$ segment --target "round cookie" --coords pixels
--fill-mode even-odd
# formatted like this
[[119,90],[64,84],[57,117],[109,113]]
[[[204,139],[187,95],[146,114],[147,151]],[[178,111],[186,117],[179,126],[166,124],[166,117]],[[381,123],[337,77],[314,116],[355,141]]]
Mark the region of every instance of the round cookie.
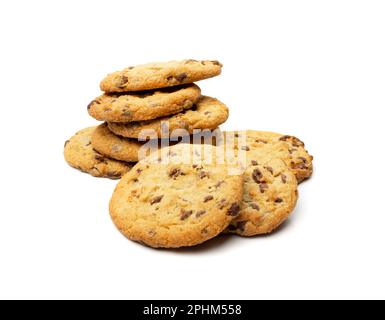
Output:
[[263,131],[248,130],[246,131],[224,132],[225,136],[229,134],[229,137],[234,136],[234,144],[235,148],[238,148],[238,140],[241,139],[245,140],[245,144],[240,147],[247,151],[247,152],[261,149],[266,145],[284,142],[288,147],[287,151],[281,150],[279,158],[281,158],[294,173],[297,178],[298,184],[311,176],[313,171],[313,166],[312,162],[313,158],[305,148],[305,144],[300,140],[294,136],[284,135],[278,133]]
[[106,158],[94,150],[91,144],[91,136],[96,127],[91,127],[78,131],[75,135],[65,142],[64,151],[64,155],[65,159],[69,165],[96,177],[107,177],[113,179],[117,179],[129,171],[131,167],[129,164],[122,162]]
[[91,138],[92,145],[95,150],[103,155],[104,155],[113,159],[130,162],[138,162],[138,155],[140,148],[144,145],[136,140],[124,138],[116,135],[110,131],[106,123],[104,123],[95,128]]
[[115,72],[108,75],[102,80],[100,86],[101,90],[109,93],[114,92],[123,92],[147,90],[159,88],[170,87],[183,84],[191,83],[216,76],[221,73],[222,64],[217,61],[204,60],[200,61],[190,59],[187,60],[150,63],[126,68],[120,71]]
[[244,190],[240,213],[231,223],[225,232],[235,233],[242,236],[251,236],[269,233],[276,229],[279,225],[287,219],[294,208],[298,197],[297,186],[297,182],[295,176],[282,160],[275,159],[263,164],[258,160],[252,160],[247,167],[244,173]]
[[88,112],[91,116],[98,120],[116,122],[127,122],[149,120],[177,113],[192,107],[196,101],[200,98],[201,94],[200,88],[194,84],[169,88],[159,89],[155,91],[148,91],[122,94],[116,93],[105,94],[96,98],[87,106]]
[[171,137],[189,134],[193,134],[195,129],[214,129],[227,120],[229,114],[227,106],[218,100],[207,96],[202,96],[197,103],[192,109],[170,116],[148,121],[125,123],[117,123],[109,122],[108,124],[111,131],[118,135],[130,138],[138,139],[141,133],[148,132],[151,136],[160,137]]
[[[139,162],[129,173],[124,176],[115,189],[110,202],[110,213],[113,221],[119,230],[129,239],[140,242],[152,247],[174,248],[197,245],[216,236],[224,230],[239,212],[239,203],[242,198],[242,192],[243,180],[242,175],[229,175],[227,166],[216,163],[215,156],[211,163],[205,163],[206,155],[215,153],[216,147],[199,145],[179,144],[179,145],[162,149]],[[203,149],[205,157],[201,155]]]

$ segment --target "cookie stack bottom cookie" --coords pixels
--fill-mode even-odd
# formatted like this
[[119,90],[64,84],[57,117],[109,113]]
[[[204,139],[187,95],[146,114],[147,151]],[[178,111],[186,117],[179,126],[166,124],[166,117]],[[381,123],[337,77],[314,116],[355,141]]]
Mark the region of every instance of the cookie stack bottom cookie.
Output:
[[105,177],[113,179],[117,179],[129,171],[133,165],[128,163],[115,160],[106,157],[94,150],[94,149],[91,143],[91,137],[96,128],[97,127],[90,127],[78,131],[75,135],[65,142],[64,149],[64,155],[65,159],[69,165],[82,171],[90,174],[96,177]]

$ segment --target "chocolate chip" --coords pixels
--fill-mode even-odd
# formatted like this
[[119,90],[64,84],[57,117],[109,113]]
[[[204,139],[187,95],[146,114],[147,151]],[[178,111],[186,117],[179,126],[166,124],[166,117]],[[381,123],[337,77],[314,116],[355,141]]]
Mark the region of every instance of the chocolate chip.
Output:
[[275,201],[275,203],[282,203],[283,201],[283,199],[281,198],[276,198]]
[[291,162],[291,168],[294,169],[299,169],[304,170],[308,169],[307,165],[301,162],[302,163],[297,163]]
[[231,216],[237,216],[239,214],[240,208],[238,204],[236,203],[232,203],[232,204],[229,209],[228,208],[227,214]]
[[278,139],[281,141],[286,141],[291,138],[289,135],[285,135],[283,136],[282,136]]
[[200,178],[201,179],[202,179],[209,176],[208,175],[205,171],[202,170],[202,172],[201,170],[199,174]]
[[119,87],[120,88],[124,87],[124,86],[128,81],[128,77],[126,76],[122,76],[120,80]]
[[181,214],[180,219],[183,220],[187,219],[188,217],[192,215],[193,211],[192,210],[188,210],[182,209],[180,213]]
[[221,209],[223,209],[225,207],[226,203],[226,199],[221,199],[218,204],[218,208]]
[[188,64],[198,62],[198,61],[193,59],[189,59],[185,61],[185,64]]
[[209,202],[207,201],[213,200],[213,196],[209,195],[204,198],[204,203]]
[[281,179],[284,184],[286,184],[287,180],[287,178],[285,174],[281,174]]
[[105,157],[103,157],[103,156],[99,154],[95,154],[95,157],[94,155],[95,160],[102,162],[106,161]]
[[246,223],[248,222],[246,221],[240,221],[236,223],[236,229],[238,229],[242,232],[244,232]]
[[69,142],[69,140],[68,140],[66,141],[65,142],[64,147],[66,147],[66,146]]
[[171,178],[175,179],[179,176],[181,175],[185,175],[185,173],[180,170],[182,169],[178,168],[172,168],[169,172],[169,177],[173,177]]
[[119,178],[121,177],[121,173],[117,172],[107,172],[107,176],[110,178]]
[[240,134],[236,133],[235,132],[234,137],[238,138],[240,136],[238,135]]
[[151,205],[153,205],[153,204],[161,202],[161,201],[164,196],[162,195],[158,196],[157,196],[153,198],[150,202]]
[[268,189],[268,185],[265,183],[261,183],[259,186],[261,194],[262,193],[263,193]]
[[224,180],[222,180],[220,181],[215,184],[215,188],[218,189],[224,182]]
[[286,141],[291,140],[292,145],[295,147],[304,147],[304,143],[299,139],[293,136],[285,135],[279,138],[280,141]]
[[134,66],[131,66],[127,68],[127,69],[131,70],[135,68]]
[[197,218],[205,214],[207,212],[205,210],[201,210],[197,212],[196,215]]
[[273,169],[273,168],[269,166],[267,166],[263,167],[273,175],[274,174]]
[[143,171],[141,168],[139,168],[135,171],[139,174]]
[[192,167],[193,169],[194,167],[194,169],[198,167],[198,165],[197,164],[193,164]]
[[263,176],[262,172],[258,169],[254,169],[253,174],[252,172],[252,177],[255,182],[259,184],[260,183],[262,182]]
[[267,141],[265,140],[259,139],[255,139],[255,142],[260,143],[267,144]]
[[247,146],[243,146],[242,145],[241,150],[249,151],[251,149]]
[[185,73],[181,73],[177,75],[176,74],[175,78],[178,82],[182,82],[186,79],[188,75]]
[[257,204],[253,203],[251,203],[250,206],[254,209],[259,211],[260,209],[260,208]]
[[307,159],[303,157],[298,157],[298,159],[302,160],[303,163],[307,163]]
[[257,166],[258,164],[259,163],[255,160],[252,160],[251,163],[253,166]]
[[222,66],[222,65],[219,61],[215,60],[212,60],[211,63],[218,66]]

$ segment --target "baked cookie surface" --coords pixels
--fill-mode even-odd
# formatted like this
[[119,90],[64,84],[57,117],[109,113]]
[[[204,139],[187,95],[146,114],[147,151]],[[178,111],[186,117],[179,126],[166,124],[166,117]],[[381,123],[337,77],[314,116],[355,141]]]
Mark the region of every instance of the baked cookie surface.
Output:
[[116,122],[125,122],[149,120],[168,115],[177,113],[187,109],[191,108],[194,104],[200,98],[201,94],[200,88],[194,84],[179,86],[171,88],[160,89],[153,91],[146,91],[120,94],[118,93],[104,94],[94,99],[87,107],[89,114],[97,120]]
[[124,123],[119,123],[109,122],[108,124],[111,131],[118,135],[125,137],[137,139],[140,137],[141,133],[148,133],[151,135],[158,137],[169,137],[185,135],[194,133],[194,129],[208,129],[213,130],[228,119],[229,113],[227,106],[218,100],[207,96],[202,96],[192,109],[170,116],[147,121]]
[[65,143],[64,150],[64,155],[65,159],[69,165],[96,177],[105,177],[113,179],[117,179],[130,170],[131,166],[126,163],[110,159],[103,156],[94,150],[91,143],[91,137],[96,127],[90,127],[79,131]]
[[[223,231],[239,212],[239,204],[242,198],[243,179],[241,175],[229,175],[227,166],[213,162],[207,164],[198,160],[208,157],[202,155],[202,150],[205,149],[205,154],[215,152],[216,147],[195,145],[180,144],[172,147],[165,148],[141,161],[119,182],[112,196],[110,203],[110,215],[117,228],[128,238],[145,244],[152,247],[158,247],[173,248],[196,245],[214,237]],[[194,161],[184,157],[194,155]],[[162,157],[158,156],[161,151]]]
[[122,92],[148,90],[173,86],[190,83],[219,75],[221,72],[222,64],[217,61],[203,60],[200,61],[189,59],[187,60],[149,63],[126,68],[120,71],[115,72],[108,75],[101,81],[100,87],[102,91],[109,92]]
[[242,236],[251,236],[269,233],[273,231],[283,222],[287,219],[294,209],[298,197],[296,177],[281,159],[274,159],[267,162],[263,162],[263,157],[255,156],[260,160],[251,160],[244,173],[244,190],[240,213],[231,223],[225,232],[235,233]]
[[125,138],[116,135],[110,131],[106,123],[104,123],[95,128],[91,138],[92,145],[95,150],[103,155],[113,159],[129,162],[137,162],[140,149],[143,145],[143,143],[137,141],[137,140]]
[[[286,152],[282,147],[279,156],[295,174],[299,183],[310,177],[313,171],[313,156],[311,156],[305,148],[305,144],[299,139],[293,136],[285,135],[273,132],[249,130],[245,131],[232,131],[224,132],[225,136],[234,137],[234,145],[236,149],[242,148],[246,153],[261,150],[267,145],[270,145],[278,143],[285,143],[288,147]],[[238,142],[242,139],[242,143]]]

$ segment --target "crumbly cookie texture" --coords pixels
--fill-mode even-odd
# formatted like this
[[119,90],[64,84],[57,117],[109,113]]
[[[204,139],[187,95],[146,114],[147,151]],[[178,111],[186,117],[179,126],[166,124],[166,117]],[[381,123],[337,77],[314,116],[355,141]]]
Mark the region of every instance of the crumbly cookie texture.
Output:
[[[110,202],[110,213],[113,221],[120,231],[130,239],[137,241],[152,247],[158,247],[173,248],[196,245],[212,238],[222,232],[239,213],[239,204],[242,198],[243,179],[241,175],[230,175],[226,165],[216,163],[215,159],[209,163],[201,159],[207,159],[207,154],[215,152],[216,147],[196,145],[179,144],[179,145],[162,149],[139,162],[129,173],[124,176],[115,189]],[[186,155],[194,156],[194,160],[186,159]]]
[[235,233],[242,236],[251,236],[269,233],[276,229],[279,225],[287,219],[295,207],[298,197],[296,177],[281,159],[274,159],[267,162],[263,162],[263,158],[256,155],[256,159],[250,160],[244,174],[244,191],[240,214],[235,218],[225,232]]
[[134,92],[121,94],[117,93],[104,94],[94,99],[87,107],[89,114],[97,120],[116,122],[125,122],[149,120],[168,115],[177,113],[187,109],[191,108],[194,104],[200,98],[201,94],[200,88],[194,84],[185,85],[169,88],[160,89],[153,91]]
[[103,155],[113,159],[129,162],[137,162],[140,149],[143,145],[143,143],[136,141],[138,140],[125,138],[116,135],[110,131],[106,123],[104,123],[95,128],[91,139],[92,145],[95,150]]
[[190,83],[219,75],[221,72],[222,64],[214,60],[203,60],[199,61],[191,59],[178,61],[159,62],[133,66],[124,69],[107,75],[101,82],[100,87],[102,91],[109,92],[122,92],[148,90],[152,89],[168,87]]
[[192,109],[170,116],[147,121],[124,123],[119,123],[109,122],[108,124],[111,131],[118,135],[130,138],[138,139],[142,134],[159,137],[175,137],[189,134],[193,134],[195,129],[208,129],[213,130],[228,119],[229,113],[227,106],[218,100],[207,96],[202,96],[197,103]]
[[[310,177],[313,171],[313,156],[311,156],[305,148],[305,144],[299,139],[293,136],[272,132],[248,130],[246,131],[224,132],[225,136],[234,137],[234,145],[236,149],[242,148],[246,153],[261,150],[267,145],[270,145],[278,143],[284,143],[288,146],[287,151],[281,150],[279,156],[294,173],[299,183]],[[238,142],[242,139],[244,144]]]
[[102,155],[94,150],[91,143],[91,136],[96,127],[90,127],[79,131],[75,135],[65,142],[64,151],[64,155],[65,159],[69,165],[96,177],[105,177],[113,179],[117,179],[119,178],[130,170],[131,166],[127,163],[122,162],[110,159]]

